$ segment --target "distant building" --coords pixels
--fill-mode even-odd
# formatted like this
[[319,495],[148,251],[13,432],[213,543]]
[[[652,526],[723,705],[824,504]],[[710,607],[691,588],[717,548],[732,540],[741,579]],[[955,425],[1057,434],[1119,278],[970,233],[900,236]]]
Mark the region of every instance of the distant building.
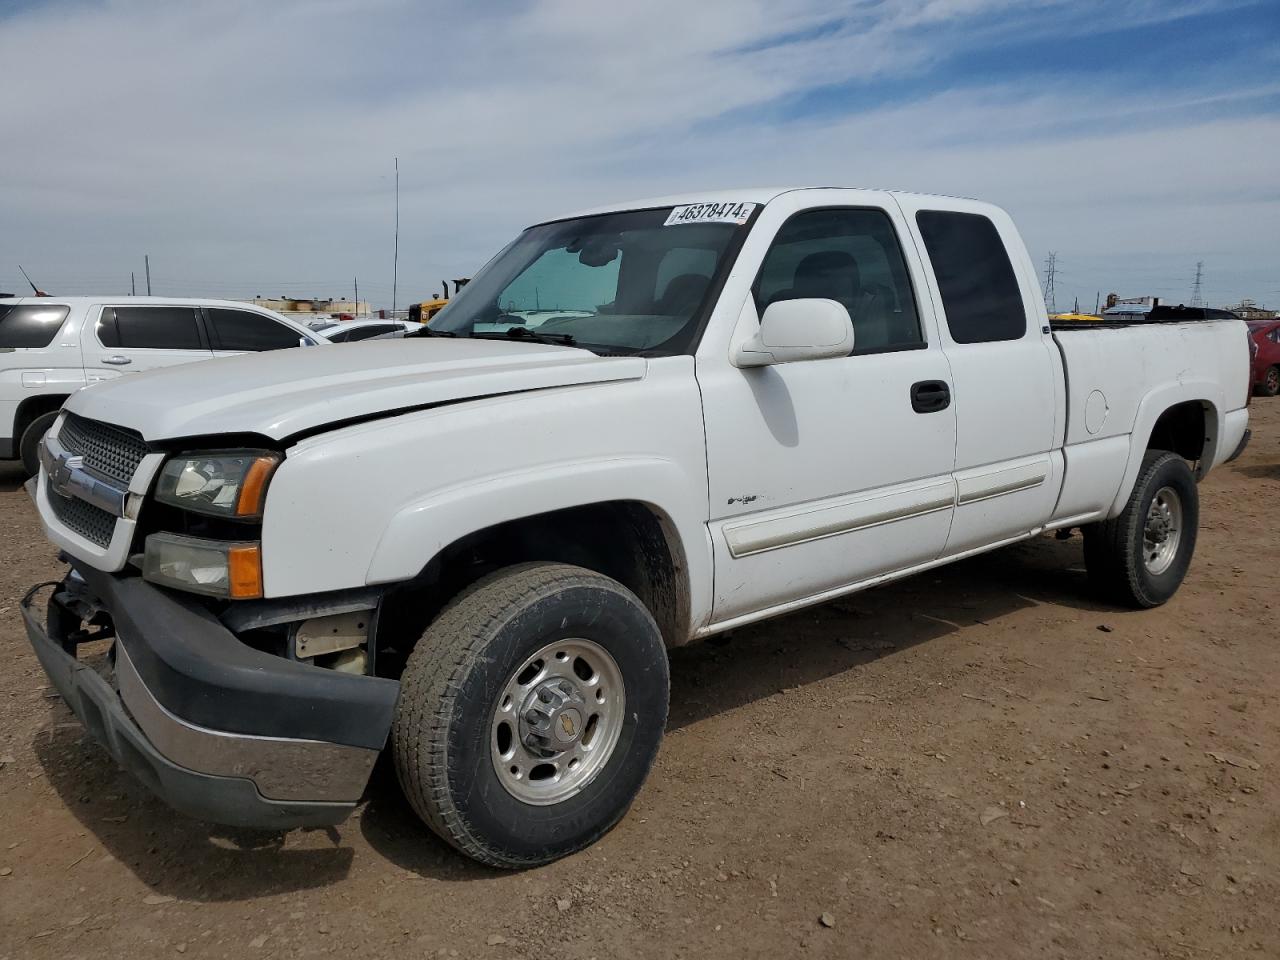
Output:
[[1276,311],[1261,307],[1252,299],[1244,299],[1240,303],[1225,308],[1235,313],[1243,320],[1267,320],[1276,319],[1280,314]]
[[1159,303],[1159,298],[1152,296],[1146,296],[1127,298],[1120,298],[1116,293],[1108,293],[1103,314],[1108,317],[1124,317],[1145,316],[1155,306]]
[[302,298],[283,297],[273,298],[255,297],[249,302],[287,315],[308,314],[323,314],[328,315],[349,314],[354,316],[370,314],[368,302],[343,299]]

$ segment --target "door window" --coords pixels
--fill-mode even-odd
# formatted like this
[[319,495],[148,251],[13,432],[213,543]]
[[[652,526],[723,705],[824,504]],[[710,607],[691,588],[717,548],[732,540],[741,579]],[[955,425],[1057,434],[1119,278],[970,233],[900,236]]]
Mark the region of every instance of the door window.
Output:
[[53,340],[69,313],[68,306],[24,305],[0,305],[0,348],[40,348],[48,346]]
[[400,326],[393,324],[380,324],[351,330],[347,335],[338,337],[339,341],[355,342],[403,330]]
[[757,307],[761,313],[773,302],[804,298],[834,299],[848,309],[855,330],[855,354],[922,347],[924,343],[914,296],[903,255],[890,219],[883,211],[870,209],[822,209],[802,212],[790,218],[780,229],[765,258],[754,289]]
[[1027,333],[1026,313],[1016,277],[1003,242],[994,224],[985,216],[968,213],[922,210],[915,215],[937,281],[951,338],[958,344],[967,344],[1021,339]]
[[298,332],[263,315],[243,310],[220,308],[210,308],[206,311],[220,350],[254,352],[294,347],[298,347],[301,336]]
[[195,308],[186,307],[149,306],[107,307],[103,309],[97,325],[98,340],[106,347],[121,348],[195,350],[205,349],[202,344]]

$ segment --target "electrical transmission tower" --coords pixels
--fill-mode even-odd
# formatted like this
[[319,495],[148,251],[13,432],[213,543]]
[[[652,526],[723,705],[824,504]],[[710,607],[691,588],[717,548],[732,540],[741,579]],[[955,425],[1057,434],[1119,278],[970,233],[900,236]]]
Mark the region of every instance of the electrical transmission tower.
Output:
[[1196,270],[1191,299],[1190,306],[1195,307],[1205,307],[1205,302],[1202,293],[1203,267],[1203,261],[1197,261]]
[[1056,252],[1050,251],[1046,259],[1045,267],[1044,294],[1049,313],[1056,313],[1055,288],[1056,266]]

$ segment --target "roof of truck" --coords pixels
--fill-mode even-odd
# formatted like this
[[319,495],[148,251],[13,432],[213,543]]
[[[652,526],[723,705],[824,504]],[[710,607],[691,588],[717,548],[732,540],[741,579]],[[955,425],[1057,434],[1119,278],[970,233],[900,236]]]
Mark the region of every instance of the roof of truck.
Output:
[[967,202],[985,202],[969,198],[876,188],[829,185],[802,185],[804,186],[724,188],[654,197],[609,204],[573,212],[550,220],[569,219],[612,212],[679,206],[689,204],[735,202],[765,204],[786,193],[811,190],[841,190],[886,193],[902,197],[925,197],[942,200],[963,200]]

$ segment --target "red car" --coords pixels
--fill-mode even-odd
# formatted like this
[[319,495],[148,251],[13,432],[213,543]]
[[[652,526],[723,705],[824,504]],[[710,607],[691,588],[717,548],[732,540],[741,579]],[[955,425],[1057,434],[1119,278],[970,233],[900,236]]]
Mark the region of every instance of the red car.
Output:
[[1251,371],[1252,385],[1257,392],[1265,396],[1275,396],[1280,393],[1280,320],[1255,320],[1248,321],[1251,343]]

